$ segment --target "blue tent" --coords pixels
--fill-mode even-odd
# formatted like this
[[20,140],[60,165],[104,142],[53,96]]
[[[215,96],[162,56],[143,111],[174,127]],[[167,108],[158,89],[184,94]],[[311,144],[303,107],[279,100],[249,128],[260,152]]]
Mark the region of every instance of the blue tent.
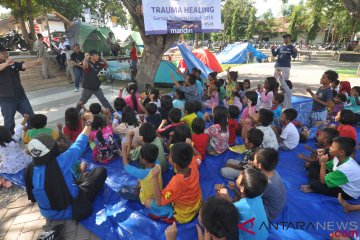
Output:
[[177,69],[176,68],[171,62],[162,60],[156,73],[154,81],[155,84],[169,84],[173,85],[173,82],[171,78],[171,73],[173,73],[174,77],[177,81],[184,81],[184,79],[181,75],[177,73]]
[[202,63],[200,59],[199,59],[192,53],[190,49],[189,49],[183,44],[179,44],[178,47],[185,62],[187,66],[187,67],[190,71],[194,68],[197,68],[201,70],[201,76],[204,80],[205,79],[207,78],[209,73],[213,72],[212,70],[203,63]]
[[244,43],[240,44],[230,44],[220,53],[216,56],[218,60],[221,64],[239,64],[246,63],[247,59],[247,57],[246,53],[248,52],[252,52],[253,54],[254,59],[259,60],[266,59],[269,57],[268,56],[257,50],[250,44],[248,43]]

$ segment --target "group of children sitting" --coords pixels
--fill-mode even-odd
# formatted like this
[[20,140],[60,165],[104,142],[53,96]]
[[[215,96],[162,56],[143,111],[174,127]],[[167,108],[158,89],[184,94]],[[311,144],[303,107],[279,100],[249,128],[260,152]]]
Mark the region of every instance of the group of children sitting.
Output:
[[[173,79],[175,87],[172,95],[163,95],[155,88],[147,89],[145,93],[138,93],[136,83],[131,83],[124,89],[120,89],[119,95],[114,102],[114,113],[97,103],[90,104],[89,109],[83,106],[84,111],[91,111],[94,115],[89,144],[93,152],[93,160],[106,165],[120,155],[126,172],[138,179],[138,186],[124,186],[118,193],[123,197],[130,200],[137,200],[149,210],[149,216],[170,223],[187,223],[199,215],[199,223],[205,229],[205,233],[220,239],[266,239],[268,235],[267,228],[259,228],[262,223],[268,223],[276,219],[282,212],[286,202],[286,190],[280,175],[276,170],[279,159],[279,148],[285,151],[292,151],[309,137],[308,130],[296,120],[298,113],[291,105],[292,89],[292,82],[283,78],[278,70],[279,79],[268,77],[263,84],[252,90],[249,80],[237,82],[238,72],[228,71],[227,79],[218,79],[216,73],[209,74],[207,80],[201,78],[201,72],[197,69],[193,69],[192,73],[185,74],[183,84]],[[300,153],[298,157],[305,160],[310,184],[301,186],[303,192],[314,192],[339,197],[344,207],[349,211],[359,209],[341,199],[357,199],[360,195],[360,166],[353,160],[357,138],[354,125],[360,110],[360,87],[343,87],[335,71],[326,71],[321,80],[321,86],[316,94],[308,89],[313,99],[312,111],[310,115],[310,125],[319,127],[317,134],[317,150],[306,146],[311,152],[310,157]],[[58,123],[58,132],[46,127],[47,119],[44,114],[36,114],[30,117],[26,115],[13,136],[4,127],[0,127],[0,150],[3,160],[0,166],[0,173],[15,173],[22,169],[31,161],[31,157],[20,150],[19,140],[24,130],[24,144],[42,132],[49,134],[58,141],[60,151],[64,151],[80,134],[84,124],[76,108],[68,108],[65,113],[65,127]],[[244,157],[240,159],[229,159],[219,171],[223,177],[230,180],[227,186],[216,184],[215,189],[217,197],[211,197],[204,203],[199,180],[199,167],[208,156],[219,156],[238,143],[237,136],[242,137],[244,144]],[[78,180],[87,172],[86,163],[78,161],[73,167],[74,178]],[[239,231],[237,224],[247,221],[255,217],[253,230],[255,235],[245,231]],[[170,170],[172,177],[169,183],[164,187],[161,175]],[[172,224],[166,232],[167,236],[177,226]],[[23,128],[29,119],[30,130]],[[202,228],[198,227],[198,233],[202,234]]]

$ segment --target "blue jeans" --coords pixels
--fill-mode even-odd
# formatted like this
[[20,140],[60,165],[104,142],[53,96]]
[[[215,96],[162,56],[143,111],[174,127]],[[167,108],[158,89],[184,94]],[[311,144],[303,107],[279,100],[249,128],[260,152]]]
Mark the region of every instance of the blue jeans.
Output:
[[0,102],[1,112],[4,118],[4,126],[9,129],[12,134],[14,134],[15,122],[14,118],[17,111],[23,115],[26,114],[33,115],[34,113],[30,103],[27,97],[28,96],[25,96],[21,98],[16,100],[0,100]]
[[79,67],[74,67],[75,77],[75,88],[79,88],[80,83],[81,79],[83,76],[83,69],[77,68]]

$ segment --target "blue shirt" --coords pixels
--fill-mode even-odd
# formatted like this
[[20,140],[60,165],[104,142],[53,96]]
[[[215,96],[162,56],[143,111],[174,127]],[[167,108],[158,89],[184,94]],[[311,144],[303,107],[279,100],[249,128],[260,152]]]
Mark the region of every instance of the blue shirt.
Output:
[[239,229],[239,239],[244,240],[252,240],[268,239],[268,231],[266,227],[268,227],[268,221],[261,196],[253,198],[243,198],[236,202],[234,204],[238,211],[240,215],[240,222],[238,223],[243,223],[254,218],[254,225],[251,229],[251,222],[247,223],[243,227],[254,232],[255,235],[248,233],[246,231]]
[[203,86],[200,80],[196,80],[196,84],[198,89],[199,97],[201,100],[203,97]]
[[[320,100],[324,102],[331,101],[333,100],[333,96],[331,87],[324,89],[319,88],[316,93],[316,94],[319,99]],[[317,112],[321,112],[325,110],[326,110],[326,106],[323,105],[314,100],[313,99],[312,110],[312,111]]]
[[279,126],[280,122],[281,112],[282,114],[282,108],[280,104],[275,110],[273,108],[272,110],[274,114],[274,121],[275,125]]
[[290,45],[286,46],[284,45],[276,49],[272,49],[271,48],[272,54],[274,57],[278,56],[275,66],[276,67],[291,67],[290,60],[291,62],[291,57],[296,58],[297,56],[297,52],[294,46],[292,45]]
[[[67,186],[72,197],[75,198],[78,194],[79,188],[77,184],[75,183],[73,174],[72,173],[72,168],[75,162],[79,159],[81,155],[86,149],[89,139],[86,135],[80,134],[74,143],[70,146],[68,150],[58,156],[56,159],[63,175]],[[39,206],[40,211],[42,215],[46,218],[53,220],[60,219],[72,219],[72,207],[68,205],[67,209],[58,211],[51,209],[50,203],[46,194],[44,186],[45,180],[45,164],[40,166],[34,166],[33,177],[32,181],[33,185],[33,194]]]
[[[138,168],[130,164],[126,164],[124,168],[127,173],[131,175],[140,180],[141,180],[145,179],[148,174],[150,173],[151,169],[152,168],[148,168],[142,169],[143,168]],[[155,162],[155,165],[160,165],[159,161],[157,159]]]

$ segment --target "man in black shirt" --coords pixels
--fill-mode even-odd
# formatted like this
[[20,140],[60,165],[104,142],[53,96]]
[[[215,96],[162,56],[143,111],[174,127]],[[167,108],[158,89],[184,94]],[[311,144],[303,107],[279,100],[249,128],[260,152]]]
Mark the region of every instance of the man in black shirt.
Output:
[[74,68],[75,74],[75,92],[78,92],[81,79],[83,76],[83,67],[84,53],[80,51],[80,47],[79,44],[74,44],[74,51],[71,55],[71,62]]
[[42,65],[42,59],[40,58],[34,61],[26,62],[16,62],[10,58],[5,48],[0,45],[0,104],[1,112],[4,118],[4,126],[9,129],[12,134],[14,133],[15,123],[14,118],[17,111],[23,115],[25,114],[34,115],[33,110],[22,86],[21,83],[19,71],[23,71],[37,65]]
[[100,87],[101,83],[98,77],[98,74],[103,68],[108,67],[106,61],[100,60],[99,53],[95,50],[89,50],[89,56],[86,56],[83,62],[84,76],[84,81],[82,85],[83,89],[81,97],[76,107],[79,112],[82,107],[82,105],[86,104],[93,94],[98,98],[103,107],[108,108],[112,113],[114,110],[109,103],[107,99],[106,99],[102,90]]

